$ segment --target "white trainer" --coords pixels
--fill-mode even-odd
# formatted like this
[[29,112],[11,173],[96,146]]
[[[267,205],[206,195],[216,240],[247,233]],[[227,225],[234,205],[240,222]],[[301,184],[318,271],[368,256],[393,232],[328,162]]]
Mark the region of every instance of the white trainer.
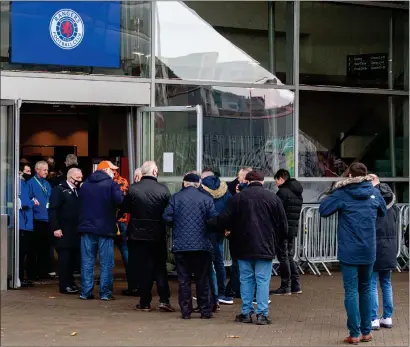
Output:
[[371,322],[372,326],[372,330],[379,330],[380,328],[380,323],[379,319],[376,319]]
[[389,329],[393,327],[392,322],[392,318],[381,318],[380,321],[380,326],[384,328],[389,328]]

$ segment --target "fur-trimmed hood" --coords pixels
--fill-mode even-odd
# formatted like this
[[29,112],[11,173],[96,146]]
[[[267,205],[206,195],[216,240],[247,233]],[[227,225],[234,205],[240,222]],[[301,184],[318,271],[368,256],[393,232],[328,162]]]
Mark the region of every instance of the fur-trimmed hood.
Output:
[[395,204],[396,200],[396,196],[388,185],[384,183],[381,183],[375,187],[379,189],[382,196],[386,203],[387,209],[389,209]]
[[221,182],[219,178],[215,176],[211,176],[204,178],[202,181],[202,185],[203,189],[211,195],[213,199],[219,199],[223,197],[227,192],[228,191],[228,187],[226,183],[225,182]]
[[357,200],[366,200],[374,196],[374,188],[372,184],[372,176],[359,176],[357,177],[349,177],[335,183],[331,190],[333,192],[338,189],[342,189],[353,198]]

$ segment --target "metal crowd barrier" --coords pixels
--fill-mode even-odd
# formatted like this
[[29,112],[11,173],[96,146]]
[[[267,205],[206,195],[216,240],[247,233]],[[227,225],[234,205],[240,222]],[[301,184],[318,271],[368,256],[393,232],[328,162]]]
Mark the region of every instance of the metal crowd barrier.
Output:
[[405,204],[398,204],[399,210],[399,216],[397,224],[397,261],[398,259],[397,270],[400,272],[405,269],[409,269],[409,261],[410,257],[409,254],[409,250],[405,244],[405,240],[404,235],[409,224],[410,219],[409,210],[409,205]]

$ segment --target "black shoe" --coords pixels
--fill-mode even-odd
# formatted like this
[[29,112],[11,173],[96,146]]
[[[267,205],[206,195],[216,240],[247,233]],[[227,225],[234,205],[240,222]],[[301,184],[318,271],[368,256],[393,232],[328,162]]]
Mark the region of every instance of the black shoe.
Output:
[[272,290],[268,293],[271,295],[291,295],[291,291],[288,289],[287,289],[280,287],[280,288],[276,290]]
[[213,315],[211,314],[209,315],[201,315],[201,317],[199,318],[204,319],[209,319],[213,318]]
[[259,325],[265,325],[272,324],[272,322],[267,316],[260,314],[257,315],[256,324]]
[[139,304],[136,305],[136,310],[139,311],[146,312],[150,312],[152,309],[151,305],[146,306],[142,306]]
[[252,316],[254,313],[252,312],[248,314],[242,314],[242,313],[236,316],[235,321],[243,323],[253,323]]
[[191,316],[189,315],[182,315],[181,318],[185,320],[191,319]]
[[95,299],[95,296],[92,294],[87,297],[82,296],[80,295],[79,299],[84,300],[91,300]]
[[159,305],[159,309],[164,312],[176,312],[175,308],[174,308],[168,303],[161,303],[160,301]]
[[298,288],[292,288],[291,290],[291,294],[302,294],[302,291],[300,287],[296,287]]
[[27,280],[23,280],[21,281],[20,282],[20,286],[23,288],[31,287],[35,285],[34,284],[32,281]]
[[219,304],[217,304],[213,305],[213,307],[212,312],[215,313],[220,311],[220,309],[221,309]]
[[122,295],[126,296],[139,297],[140,295],[139,291],[137,290],[139,289],[127,289],[129,288],[122,290]]
[[64,289],[60,289],[60,293],[65,294],[76,294],[80,291],[78,289],[71,287],[67,287]]
[[80,289],[81,288],[74,283],[75,284],[71,285],[71,288],[76,290],[79,291]]
[[115,300],[115,297],[112,295],[111,295],[107,297],[100,297],[100,300],[105,301],[111,301]]

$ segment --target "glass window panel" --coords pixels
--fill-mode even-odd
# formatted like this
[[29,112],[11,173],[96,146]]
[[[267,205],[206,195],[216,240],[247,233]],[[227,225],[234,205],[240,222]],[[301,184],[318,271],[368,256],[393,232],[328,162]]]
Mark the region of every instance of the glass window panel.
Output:
[[[257,83],[292,84],[293,40],[293,2],[281,1],[274,1],[271,8],[267,1],[243,1],[239,2],[229,1],[158,1],[156,5],[156,77],[175,79],[220,81]],[[273,54],[269,53],[269,42],[272,42]],[[273,20],[269,21],[269,10],[273,15]]]
[[[349,93],[300,91],[299,141],[299,175],[303,177],[336,177],[341,175],[350,163],[356,160],[365,163],[369,170],[383,177],[392,177],[389,122],[389,97],[384,95],[355,94]],[[393,130],[394,150],[397,177],[408,177],[409,155],[408,128],[408,97],[390,97],[393,104],[392,120],[395,126]]]
[[240,167],[250,166],[266,170],[268,174],[272,175],[280,168],[286,168],[294,175],[293,105],[295,95],[291,90],[201,86],[189,85],[170,85],[156,84],[156,106],[170,106],[203,105],[203,167],[210,166],[219,171],[222,177],[235,177]]
[[[151,3],[147,1],[121,1],[120,44],[120,69],[88,66],[67,66],[57,65],[21,64],[11,63],[10,56],[12,48],[10,39],[12,27],[11,22],[10,2],[1,0],[1,69],[13,70],[17,70],[57,72],[68,71],[73,73],[96,74],[117,75],[143,77],[150,77],[151,21]],[[33,11],[32,15],[38,16],[38,21],[45,21],[49,22],[51,18],[45,18],[42,14],[37,11]],[[36,2],[31,2],[35,9]],[[93,25],[99,25],[97,20]],[[107,13],[107,20],[111,17]],[[43,35],[50,35],[48,31]],[[108,31],[105,35],[109,35]]]
[[[393,16],[393,80],[395,89],[408,89],[409,18],[408,10],[404,10],[345,4],[320,1],[301,1],[300,28],[301,33],[300,42],[300,80],[301,84],[320,85],[329,85],[363,87],[388,88],[387,57],[389,50],[389,25],[390,17]],[[352,68],[348,69],[348,56],[352,56],[350,64]]]

